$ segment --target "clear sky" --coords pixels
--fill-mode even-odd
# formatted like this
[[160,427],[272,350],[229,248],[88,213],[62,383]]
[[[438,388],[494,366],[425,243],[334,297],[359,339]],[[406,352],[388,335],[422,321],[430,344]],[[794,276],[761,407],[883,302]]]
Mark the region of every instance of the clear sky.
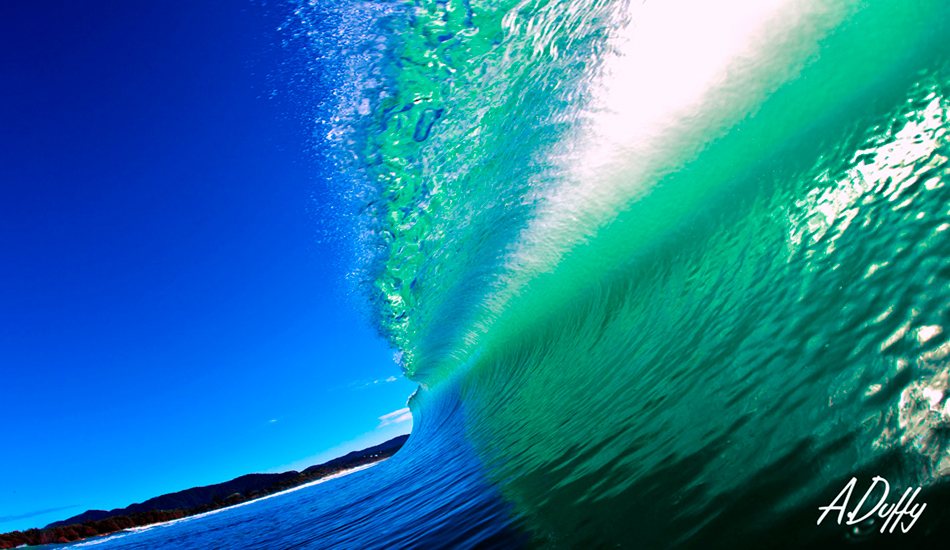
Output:
[[322,128],[312,122],[331,89],[335,58],[308,68],[303,52],[281,47],[277,29],[289,9],[281,4],[263,7],[248,0],[76,1],[8,2],[0,19],[0,394],[0,532],[45,525],[92,508],[111,509],[176,490],[225,481],[246,473],[299,468],[410,431],[411,422],[396,414],[416,386],[402,377],[389,348],[374,335],[344,280],[352,265],[345,219],[330,217],[336,205],[332,167],[320,156]]

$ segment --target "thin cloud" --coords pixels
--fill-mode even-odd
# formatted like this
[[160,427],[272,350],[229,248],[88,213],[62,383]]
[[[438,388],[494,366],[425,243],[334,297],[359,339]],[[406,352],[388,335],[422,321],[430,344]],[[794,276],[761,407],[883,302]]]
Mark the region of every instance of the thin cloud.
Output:
[[378,379],[370,381],[364,382],[360,381],[352,382],[345,387],[352,389],[361,389],[382,383],[389,383],[397,381],[400,378],[396,376],[391,376],[384,379]]
[[0,517],[0,523],[2,523],[20,520],[27,519],[52,513],[70,509],[76,508],[80,505],[72,505],[68,506],[46,509],[30,512],[20,515],[14,516]]
[[411,420],[412,416],[410,409],[406,407],[379,417],[380,423],[378,427],[380,428],[388,425],[395,424]]

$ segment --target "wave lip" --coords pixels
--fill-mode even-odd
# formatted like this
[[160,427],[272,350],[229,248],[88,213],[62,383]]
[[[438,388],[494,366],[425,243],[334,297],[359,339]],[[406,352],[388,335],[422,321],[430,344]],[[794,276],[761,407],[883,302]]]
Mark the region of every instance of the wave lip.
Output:
[[379,87],[373,88],[359,149],[367,179],[376,187],[367,209],[368,290],[379,329],[400,350],[407,374],[428,387],[481,352],[547,315],[553,300],[562,305],[703,207],[714,194],[899,63],[938,19],[939,2],[879,2],[872,5],[850,0],[775,0],[763,3],[737,0],[712,8],[701,2],[681,0],[672,3],[635,5],[624,2],[509,2],[421,3],[413,13],[387,27],[398,30],[381,61]]

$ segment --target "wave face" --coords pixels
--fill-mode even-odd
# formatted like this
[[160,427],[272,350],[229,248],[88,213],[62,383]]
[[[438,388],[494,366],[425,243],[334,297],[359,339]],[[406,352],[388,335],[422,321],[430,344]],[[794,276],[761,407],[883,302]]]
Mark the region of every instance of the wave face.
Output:
[[[947,451],[950,289],[945,259],[950,247],[948,12],[941,2],[856,1],[666,2],[503,0],[419,1],[385,19],[386,45],[363,95],[365,115],[354,119],[359,171],[372,187],[364,215],[367,289],[380,331],[400,350],[406,374],[421,385],[416,401],[429,392],[456,391],[466,439],[535,545],[557,547],[669,546],[736,547],[780,539],[790,544],[846,534],[815,528],[817,505],[829,502],[850,476],[872,470],[898,487],[940,488],[950,467]],[[434,413],[416,404],[423,423]]]
[[[324,485],[187,524],[192,531],[146,539],[149,548],[457,548],[472,547],[605,548],[722,548],[835,547],[846,540],[914,544],[943,539],[950,509],[946,479],[950,469],[950,267],[950,13],[942,0],[621,1],[617,0],[418,0],[404,3],[341,2],[333,11],[337,30],[321,39],[336,41],[349,66],[331,136],[351,160],[352,194],[361,205],[360,276],[379,331],[400,351],[404,370],[421,387],[410,401],[417,428],[404,450],[383,465]],[[895,491],[923,485],[929,508],[909,534],[879,535],[873,526],[816,525],[818,507],[830,503],[851,476],[887,478]],[[326,14],[303,2],[296,12],[305,27]]]

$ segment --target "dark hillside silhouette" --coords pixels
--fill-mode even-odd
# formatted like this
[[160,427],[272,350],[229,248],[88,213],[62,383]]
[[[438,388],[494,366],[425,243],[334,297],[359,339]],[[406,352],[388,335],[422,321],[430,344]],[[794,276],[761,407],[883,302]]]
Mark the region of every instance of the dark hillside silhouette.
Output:
[[402,435],[374,447],[352,452],[322,464],[309,467],[302,472],[292,471],[276,474],[248,474],[223,483],[189,489],[156,497],[127,507],[110,511],[90,510],[68,519],[52,523],[44,528],[0,534],[0,549],[11,549],[25,544],[31,546],[55,543],[65,543],[118,531],[182,518],[234,505],[289,489],[353,468],[373,463],[390,457],[398,451],[408,439],[410,435]]

